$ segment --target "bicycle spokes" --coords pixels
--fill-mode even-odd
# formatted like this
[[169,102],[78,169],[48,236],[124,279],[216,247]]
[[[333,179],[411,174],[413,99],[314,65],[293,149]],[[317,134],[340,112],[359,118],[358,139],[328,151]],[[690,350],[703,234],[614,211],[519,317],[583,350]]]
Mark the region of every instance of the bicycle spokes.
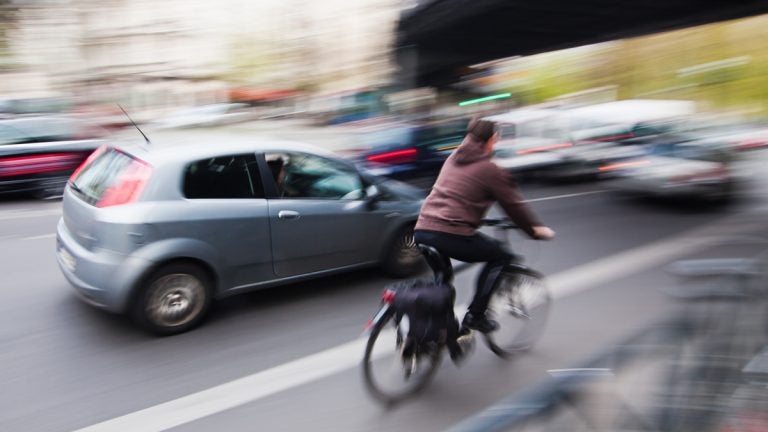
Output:
[[489,304],[488,314],[499,323],[499,330],[485,336],[490,348],[498,355],[505,356],[529,348],[538,338],[542,333],[548,314],[550,299],[548,291],[544,280],[536,276],[525,274],[510,272],[502,276]]

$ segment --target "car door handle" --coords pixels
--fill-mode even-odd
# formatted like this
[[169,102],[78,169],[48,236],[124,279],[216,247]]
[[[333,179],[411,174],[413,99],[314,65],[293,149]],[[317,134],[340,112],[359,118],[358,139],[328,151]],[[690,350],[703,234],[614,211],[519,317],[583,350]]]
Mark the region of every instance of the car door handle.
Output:
[[278,216],[279,219],[297,219],[300,217],[300,213],[295,211],[287,210],[281,210],[283,211],[279,211]]

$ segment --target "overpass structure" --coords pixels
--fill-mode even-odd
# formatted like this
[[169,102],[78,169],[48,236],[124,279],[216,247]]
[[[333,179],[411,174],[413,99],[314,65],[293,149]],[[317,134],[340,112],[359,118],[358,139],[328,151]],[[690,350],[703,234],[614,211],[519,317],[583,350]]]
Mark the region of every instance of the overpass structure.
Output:
[[401,77],[406,85],[413,87],[428,86],[440,87],[455,82],[468,66],[501,58],[533,54],[591,44],[768,13],[768,0],[490,0],[422,0],[418,5],[404,12],[398,25],[396,57],[402,72]]

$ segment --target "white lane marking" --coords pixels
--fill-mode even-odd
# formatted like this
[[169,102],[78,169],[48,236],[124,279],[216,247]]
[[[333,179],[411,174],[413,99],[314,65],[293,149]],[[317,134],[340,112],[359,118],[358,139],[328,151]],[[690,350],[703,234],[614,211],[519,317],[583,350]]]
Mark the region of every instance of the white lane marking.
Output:
[[545,201],[583,196],[608,192],[606,188],[605,190],[599,190],[583,192],[568,194],[553,196],[537,198],[524,200],[524,202],[530,203],[533,202]]
[[27,240],[48,239],[49,239],[57,237],[55,236],[57,235],[53,233],[49,233],[49,234],[40,235],[36,236],[25,237],[22,239]]
[[[365,339],[358,339],[312,355],[207,389],[75,431],[80,432],[106,432],[136,430],[147,432],[159,432],[215,414],[346,370],[359,365],[366,343]],[[705,235],[714,227],[722,226],[728,219],[722,219],[711,224],[668,239],[659,241],[564,271],[548,277],[548,282],[555,298],[561,298],[663,263],[715,241],[719,238]],[[736,227],[730,226],[731,230],[742,230],[744,226]]]
[[79,430],[76,432],[87,432],[162,431],[257,400],[282,391],[346,370],[359,364],[366,342],[361,338],[327,350],[248,376],[202,391]]
[[61,215],[61,209],[52,209],[50,210],[36,210],[20,212],[15,211],[5,212],[0,213],[0,220],[7,220],[28,218],[35,217],[40,217]]
[[675,241],[663,240],[603,258],[594,261],[556,274],[548,278],[548,282],[552,291],[553,297],[560,298],[624,277],[669,261],[675,258],[704,247],[712,239],[700,238],[698,239],[680,239]]

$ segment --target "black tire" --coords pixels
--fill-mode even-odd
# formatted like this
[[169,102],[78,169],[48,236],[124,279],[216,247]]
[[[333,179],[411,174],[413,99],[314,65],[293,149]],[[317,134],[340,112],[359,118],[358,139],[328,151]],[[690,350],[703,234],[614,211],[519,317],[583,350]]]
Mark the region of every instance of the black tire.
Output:
[[499,330],[485,335],[486,342],[491,350],[500,357],[507,357],[530,348],[539,339],[545,328],[551,305],[551,296],[543,275],[531,270],[510,269],[503,272],[489,304],[488,315],[499,323]]
[[208,312],[211,302],[212,285],[209,275],[198,266],[188,263],[172,263],[159,268],[146,278],[137,292],[137,296],[132,306],[131,314],[135,321],[142,327],[153,334],[165,336],[186,332],[199,324]]
[[[442,348],[435,349],[428,353],[424,353],[413,357],[410,361],[403,358],[400,352],[407,332],[402,322],[396,323],[394,319],[394,314],[391,310],[372,328],[367,343],[363,363],[363,374],[365,387],[369,394],[384,405],[391,406],[417,394],[426,388],[433,378],[441,364],[442,356]],[[396,382],[402,379],[402,383]]]
[[398,278],[402,278],[412,276],[418,273],[422,268],[424,264],[423,257],[414,240],[414,227],[410,225],[397,231],[397,232],[390,241],[382,264],[382,269],[387,275]]

